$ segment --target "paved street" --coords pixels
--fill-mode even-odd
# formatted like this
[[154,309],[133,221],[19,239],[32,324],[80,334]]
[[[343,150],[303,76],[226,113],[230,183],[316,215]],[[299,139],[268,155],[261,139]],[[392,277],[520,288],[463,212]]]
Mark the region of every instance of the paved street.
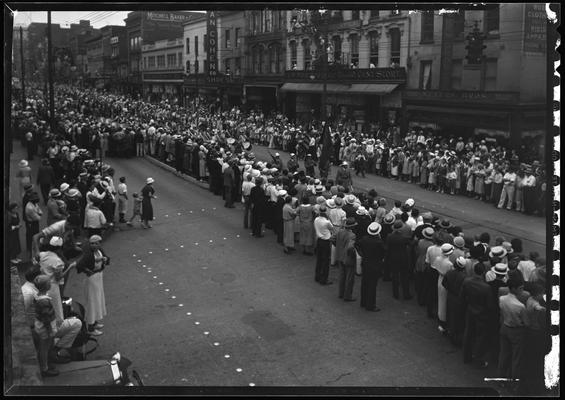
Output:
[[[130,357],[148,385],[157,386],[332,386],[489,387],[482,381],[485,375],[496,376],[494,371],[484,371],[462,363],[462,353],[438,333],[435,321],[426,318],[425,311],[414,302],[393,300],[390,282],[379,282],[377,301],[383,311],[369,314],[359,307],[359,302],[345,303],[337,298],[337,284],[323,287],[314,282],[314,258],[300,254],[285,255],[270,230],[263,239],[252,238],[249,231],[243,229],[241,204],[235,209],[225,209],[221,199],[199,186],[186,181],[144,159],[107,159],[116,170],[116,178],[126,175],[130,194],[141,189],[147,176],[153,176],[158,199],[154,200],[155,220],[152,229],[144,230],[139,225],[112,233],[103,246],[113,260],[104,275],[108,314],[95,358],[109,358],[116,350]],[[84,276],[72,272],[67,290],[68,295],[84,303]],[[405,198],[404,184],[387,180],[387,189],[376,186],[379,193]],[[454,202],[467,200],[449,197],[452,202],[444,202],[447,216],[456,214],[447,207]],[[370,177],[362,181],[368,187],[382,178]],[[17,163],[20,147],[17,143],[12,165]],[[337,269],[331,269],[331,279],[337,281]],[[435,194],[415,189],[430,198]],[[477,215],[481,222],[493,217]],[[492,209],[485,212],[493,215],[501,211]],[[360,284],[359,278],[354,289],[358,295]],[[505,230],[514,229],[508,221]],[[262,149],[254,148],[256,154],[262,154]],[[479,214],[478,208],[466,212]]]

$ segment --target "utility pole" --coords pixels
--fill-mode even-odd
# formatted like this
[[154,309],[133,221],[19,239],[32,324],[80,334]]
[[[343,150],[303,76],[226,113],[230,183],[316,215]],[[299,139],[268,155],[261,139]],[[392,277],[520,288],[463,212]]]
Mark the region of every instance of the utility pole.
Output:
[[52,133],[55,134],[55,126],[54,103],[54,92],[53,77],[52,46],[51,23],[51,11],[48,11],[48,30],[47,34],[48,42],[48,69],[49,91],[49,99],[50,125]]
[[23,39],[23,28],[24,27],[20,26],[20,45],[21,67],[21,77],[22,99],[22,109],[25,110],[26,108],[26,102],[25,81],[25,73],[24,60]]

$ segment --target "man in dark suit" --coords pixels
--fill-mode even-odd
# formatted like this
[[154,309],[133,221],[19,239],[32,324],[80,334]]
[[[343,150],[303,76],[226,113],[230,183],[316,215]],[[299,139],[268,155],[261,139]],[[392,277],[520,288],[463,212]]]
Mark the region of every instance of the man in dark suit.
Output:
[[228,167],[224,170],[223,175],[223,181],[225,202],[224,207],[230,208],[234,208],[233,201],[233,195],[235,187],[235,177],[234,168],[232,167],[232,163],[228,163]]
[[393,226],[393,231],[387,236],[386,243],[387,247],[386,262],[389,266],[392,274],[393,296],[395,299],[399,299],[399,283],[402,288],[403,296],[404,300],[409,300],[413,297],[410,295],[409,284],[410,259],[409,248],[410,239],[403,235],[402,230],[404,224],[400,221],[396,221]]
[[385,252],[384,244],[379,234],[382,229],[381,224],[374,222],[368,226],[366,230],[368,234],[363,236],[358,243],[357,248],[362,259],[361,299],[360,305],[368,311],[381,311],[376,305],[376,292],[378,280],[382,273],[383,263]]
[[264,221],[267,208],[267,201],[265,192],[262,186],[264,180],[260,177],[257,177],[255,181],[255,187],[252,188],[250,194],[250,199],[252,211],[252,235],[256,237],[263,237],[262,230],[262,225]]
[[465,329],[463,337],[463,362],[468,363],[472,361],[473,357],[473,350],[476,343],[476,351],[475,358],[478,359],[482,367],[488,367],[490,330],[489,324],[492,324],[493,306],[492,291],[489,285],[484,281],[485,265],[480,262],[475,265],[474,270],[475,275],[468,278],[463,282],[460,295],[461,305],[465,312]]

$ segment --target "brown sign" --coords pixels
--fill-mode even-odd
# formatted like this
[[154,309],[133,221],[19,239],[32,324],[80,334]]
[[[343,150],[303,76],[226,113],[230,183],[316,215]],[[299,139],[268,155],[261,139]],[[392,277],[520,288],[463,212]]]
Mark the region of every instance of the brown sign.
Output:
[[537,53],[546,53],[547,33],[547,26],[548,22],[544,3],[534,4],[528,3],[524,5],[524,43],[523,48],[524,52]]
[[405,90],[403,95],[405,99],[412,100],[419,100],[445,102],[452,102],[457,101],[471,103],[488,103],[505,104],[518,102],[519,98],[519,92],[493,92],[471,91],[450,91],[428,90]]

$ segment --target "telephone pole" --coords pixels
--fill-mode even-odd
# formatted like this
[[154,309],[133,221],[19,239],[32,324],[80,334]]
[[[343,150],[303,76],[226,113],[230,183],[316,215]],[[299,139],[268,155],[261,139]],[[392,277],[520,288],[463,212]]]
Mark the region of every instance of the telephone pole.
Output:
[[20,26],[20,46],[21,68],[21,77],[22,99],[22,109],[25,110],[26,108],[26,104],[25,83],[25,74],[24,59],[23,38],[23,28],[24,27]]
[[53,73],[52,50],[51,18],[51,11],[48,11],[48,29],[47,33],[48,43],[48,70],[49,92],[49,102],[50,124],[51,130],[54,135],[55,132],[55,126],[54,103],[54,96]]

